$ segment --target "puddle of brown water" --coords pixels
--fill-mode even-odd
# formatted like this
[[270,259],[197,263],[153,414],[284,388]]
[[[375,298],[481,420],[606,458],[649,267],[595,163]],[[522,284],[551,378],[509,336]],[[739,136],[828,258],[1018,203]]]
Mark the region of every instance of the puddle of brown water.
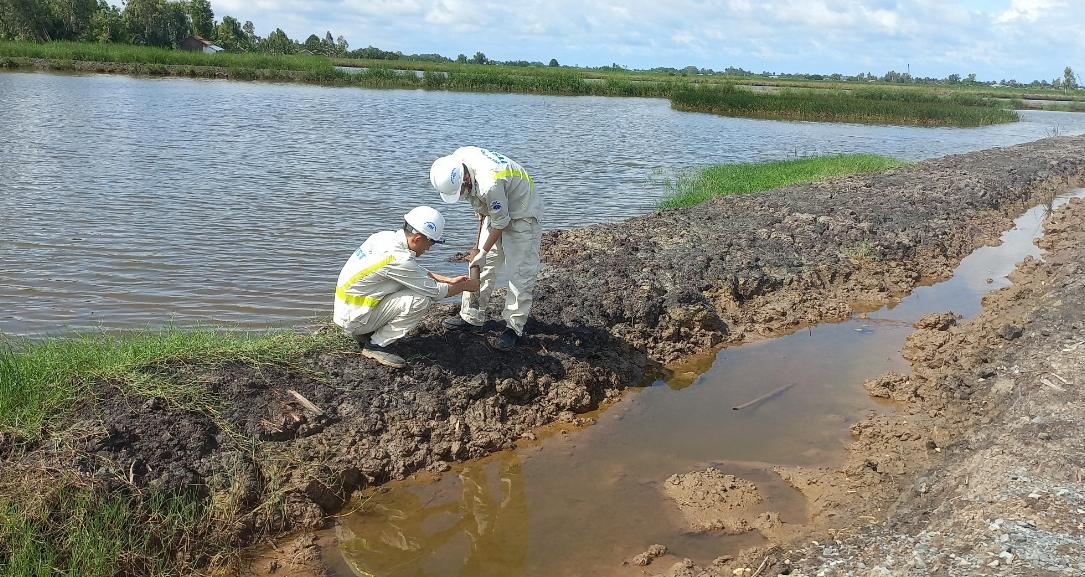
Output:
[[[1019,218],[1015,229],[1002,236],[1002,246],[981,249],[963,261],[948,281],[917,289],[900,303],[842,323],[812,327],[787,336],[725,349],[676,366],[671,380],[631,392],[613,406],[594,415],[598,423],[585,429],[558,433],[481,461],[459,465],[436,480],[419,479],[389,484],[367,499],[359,512],[342,518],[336,530],[341,546],[328,559],[334,572],[343,575],[466,577],[538,577],[631,575],[642,568],[622,564],[657,542],[670,551],[651,568],[660,571],[685,556],[701,564],[764,541],[758,534],[692,533],[675,504],[663,496],[662,485],[670,475],[713,467],[756,483],[765,499],[765,510],[777,511],[785,523],[804,523],[803,498],[772,472],[772,465],[835,466],[843,464],[849,425],[870,411],[891,411],[893,406],[872,401],[860,384],[887,371],[909,372],[899,353],[913,322],[925,313],[953,311],[970,318],[979,312],[981,295],[1007,283],[1005,276],[1024,255],[1038,253],[1031,240],[1040,232],[1041,209]],[[733,409],[775,392],[772,396],[738,410]]]

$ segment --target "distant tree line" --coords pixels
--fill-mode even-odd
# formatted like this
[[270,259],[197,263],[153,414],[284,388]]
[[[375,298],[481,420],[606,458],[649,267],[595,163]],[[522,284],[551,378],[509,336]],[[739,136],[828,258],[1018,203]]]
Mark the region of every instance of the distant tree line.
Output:
[[[546,63],[521,60],[503,62],[490,60],[481,51],[470,57],[461,53],[454,60],[438,54],[405,54],[372,47],[350,50],[345,36],[333,37],[329,30],[323,37],[313,33],[301,43],[292,39],[278,27],[266,37],[257,36],[252,21],[241,22],[227,15],[217,22],[209,0],[125,0],[123,10],[104,0],[0,0],[0,39],[45,42],[60,40],[107,43],[120,43],[175,48],[188,36],[198,35],[227,50],[239,52],[251,51],[283,54],[308,53],[340,58],[398,60],[444,63],[496,64],[525,67],[560,66],[555,58]],[[900,84],[948,84],[1075,89],[1080,86],[1076,74],[1067,66],[1062,77],[1023,84],[1013,79],[980,83],[974,74],[966,75],[952,74],[943,79],[914,77],[909,73],[890,71],[880,77],[867,72],[854,75],[834,74],[780,74],[767,71],[756,73],[731,66],[718,72],[711,69],[687,66],[681,69],[665,67],[653,68],[652,72],[683,76],[716,75],[804,80],[829,80],[847,82],[882,82]],[[628,67],[616,63],[596,69],[627,72]]]
[[[217,21],[209,0],[126,0],[122,10],[103,0],[0,0],[0,40],[47,42],[60,40],[105,43],[116,43],[175,48],[188,36],[198,35],[227,50],[239,52],[251,51],[283,54],[306,53],[344,58],[402,60],[447,63],[455,60],[436,54],[420,54],[408,55],[372,47],[350,50],[348,41],[341,35],[335,38],[329,30],[323,37],[313,34],[301,42],[292,39],[278,27],[266,37],[258,36],[251,20],[243,23],[228,15]],[[462,54],[454,62],[485,64],[504,64],[516,66],[544,66],[542,62],[514,61],[504,63],[490,60],[481,51],[470,58]],[[551,59],[549,66],[558,66],[557,60]]]
[[[970,74],[964,77],[958,74],[951,74],[945,78],[921,77],[914,77],[908,72],[903,73],[891,70],[880,77],[868,72],[853,75],[835,74],[779,73],[768,71],[759,73],[745,70],[741,68],[729,67],[722,71],[688,66],[681,69],[665,67],[654,68],[650,71],[667,74],[687,76],[694,75],[715,75],[790,80],[854,82],[878,82],[894,84],[925,84],[982,86],[1033,87],[1071,89],[1078,89],[1081,85],[1071,67],[1066,67],[1062,78],[1056,78],[1051,81],[1045,80],[1034,80],[1026,84],[1012,79],[996,81],[978,81],[975,74]],[[618,70],[626,68],[615,64],[601,68]]]

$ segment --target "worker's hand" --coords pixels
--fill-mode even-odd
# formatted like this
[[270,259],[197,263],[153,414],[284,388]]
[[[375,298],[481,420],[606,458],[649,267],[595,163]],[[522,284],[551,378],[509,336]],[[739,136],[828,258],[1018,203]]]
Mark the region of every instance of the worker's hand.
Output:
[[470,262],[469,267],[476,267],[483,268],[487,254],[487,251],[479,250],[477,254],[474,256]]
[[448,280],[448,284],[452,284],[462,282],[470,279],[471,278],[467,275],[462,275],[455,277]]
[[466,258],[469,262],[474,259],[474,257],[478,254],[479,250],[477,247],[469,250],[466,255]]
[[478,292],[480,288],[480,279],[472,279],[466,276],[458,277],[458,280],[450,285],[450,290],[449,295],[453,296],[462,292]]

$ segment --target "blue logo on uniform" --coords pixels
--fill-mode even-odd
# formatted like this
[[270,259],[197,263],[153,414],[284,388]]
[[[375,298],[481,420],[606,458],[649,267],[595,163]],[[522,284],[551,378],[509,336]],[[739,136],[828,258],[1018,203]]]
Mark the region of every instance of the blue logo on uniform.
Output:
[[491,205],[491,210],[495,211],[500,211],[502,207],[501,203],[497,201],[493,201]]

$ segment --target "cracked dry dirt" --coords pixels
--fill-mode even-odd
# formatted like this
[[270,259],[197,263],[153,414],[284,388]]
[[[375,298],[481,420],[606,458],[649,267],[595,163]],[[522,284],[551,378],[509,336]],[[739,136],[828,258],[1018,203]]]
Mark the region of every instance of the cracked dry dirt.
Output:
[[[847,318],[857,307],[891,303],[920,283],[945,278],[963,257],[998,238],[1024,210],[1085,182],[1085,137],[1054,137],[1031,143],[924,161],[875,175],[844,177],[738,197],[717,199],[695,208],[657,212],[630,221],[546,234],[535,306],[526,337],[511,354],[496,354],[487,338],[443,331],[439,321],[454,309],[440,305],[399,348],[412,366],[399,372],[368,362],[344,339],[341,348],[314,353],[305,372],[239,363],[224,368],[164,367],[178,378],[203,382],[223,402],[217,421],[154,399],[136,401],[105,393],[85,406],[73,465],[108,487],[117,483],[119,469],[132,485],[174,488],[195,484],[206,487],[206,499],[229,497],[252,507],[226,529],[242,544],[268,534],[302,533],[288,549],[290,567],[320,571],[316,543],[304,533],[321,528],[357,489],[507,448],[532,428],[593,409],[620,396],[622,389],[657,378],[668,363],[718,347],[784,333],[819,322]],[[744,528],[768,527],[772,544],[703,567],[664,555],[651,565],[628,568],[631,574],[692,575],[1047,575],[1083,573],[1082,363],[1085,352],[1085,240],[1081,233],[1085,203],[1074,202],[1055,216],[1044,240],[1049,255],[1021,265],[1010,286],[987,298],[982,316],[959,326],[951,311],[923,318],[907,345],[913,375],[887,375],[867,387],[900,403],[899,411],[855,423],[849,462],[842,470],[780,469],[779,473],[808,498],[809,523],[793,527],[747,519]],[[262,460],[215,423],[222,422],[260,444]],[[3,460],[14,465],[26,456],[2,449]],[[291,391],[317,407],[311,411]]]

